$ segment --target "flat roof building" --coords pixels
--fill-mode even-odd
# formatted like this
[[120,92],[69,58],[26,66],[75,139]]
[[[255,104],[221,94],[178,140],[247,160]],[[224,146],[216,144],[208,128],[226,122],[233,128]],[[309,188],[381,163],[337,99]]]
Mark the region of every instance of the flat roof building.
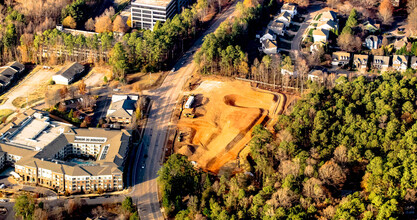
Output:
[[153,30],[154,27],[157,21],[164,23],[168,19],[173,18],[176,14],[181,12],[181,10],[191,4],[194,0],[136,0],[131,2],[131,19],[133,28],[145,29],[149,29]]

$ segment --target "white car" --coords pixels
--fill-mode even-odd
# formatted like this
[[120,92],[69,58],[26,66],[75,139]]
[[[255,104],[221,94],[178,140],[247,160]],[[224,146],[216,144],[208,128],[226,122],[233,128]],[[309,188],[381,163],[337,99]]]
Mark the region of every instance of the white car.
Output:
[[4,203],[9,201],[7,200],[9,199],[0,199],[0,202]]

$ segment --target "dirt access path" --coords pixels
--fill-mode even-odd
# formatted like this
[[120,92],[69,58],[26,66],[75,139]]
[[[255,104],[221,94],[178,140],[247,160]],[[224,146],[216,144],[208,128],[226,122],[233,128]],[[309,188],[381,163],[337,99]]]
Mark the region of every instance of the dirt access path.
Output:
[[3,96],[4,99],[7,99],[6,102],[0,105],[0,109],[10,109],[15,110],[19,109],[12,104],[13,100],[19,97],[25,97],[30,94],[34,92],[39,88],[43,86],[48,84],[49,81],[56,72],[53,70],[48,70],[42,69],[39,65],[30,73],[17,85],[12,88],[6,93]]

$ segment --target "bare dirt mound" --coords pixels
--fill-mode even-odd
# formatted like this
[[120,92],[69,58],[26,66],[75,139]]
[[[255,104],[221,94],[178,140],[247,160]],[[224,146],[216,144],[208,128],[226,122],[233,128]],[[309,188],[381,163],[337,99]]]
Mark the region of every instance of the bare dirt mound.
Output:
[[195,150],[192,146],[188,145],[185,145],[181,147],[177,152],[178,153],[184,155],[188,157],[192,156],[192,155],[195,151]]
[[[178,128],[185,134],[183,142],[177,142],[177,152],[188,156],[190,160],[196,161],[202,169],[217,172],[225,163],[236,158],[238,154],[246,145],[250,139],[251,130],[257,124],[263,123],[270,113],[275,112],[277,108],[279,99],[272,93],[254,90],[248,83],[237,81],[224,82],[220,81],[206,80],[201,83],[199,87],[192,92],[199,98],[195,110],[197,117],[193,119],[184,117],[178,122]],[[185,144],[195,146],[195,150],[190,156],[190,151],[183,147]],[[184,132],[191,128],[193,132]]]

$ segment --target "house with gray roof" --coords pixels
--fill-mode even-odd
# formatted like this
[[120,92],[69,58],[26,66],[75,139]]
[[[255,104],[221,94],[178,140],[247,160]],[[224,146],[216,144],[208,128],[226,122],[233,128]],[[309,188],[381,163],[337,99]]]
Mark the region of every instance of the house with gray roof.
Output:
[[132,121],[134,112],[135,112],[136,107],[136,103],[138,99],[138,95],[112,95],[112,100],[106,115],[107,119],[112,123],[119,123],[122,125],[129,125]]
[[53,81],[57,84],[68,85],[70,84],[79,78],[84,71],[85,70],[84,66],[78,63],[74,62],[66,66],[56,73],[52,78]]

